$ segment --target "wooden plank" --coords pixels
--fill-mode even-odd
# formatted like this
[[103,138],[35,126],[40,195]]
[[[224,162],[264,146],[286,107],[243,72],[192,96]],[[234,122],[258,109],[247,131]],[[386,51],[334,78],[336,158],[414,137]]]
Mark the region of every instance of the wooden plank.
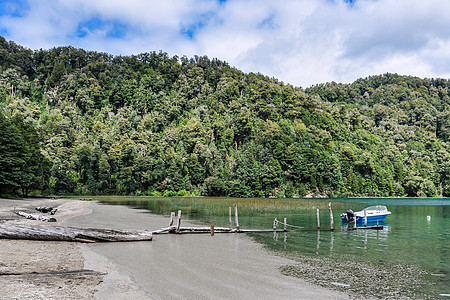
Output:
[[83,228],[58,226],[26,225],[4,223],[0,225],[0,238],[11,239],[36,240],[47,241],[61,241],[84,242],[104,242],[139,241],[147,241],[152,240],[152,233],[148,231],[130,231],[107,229]]

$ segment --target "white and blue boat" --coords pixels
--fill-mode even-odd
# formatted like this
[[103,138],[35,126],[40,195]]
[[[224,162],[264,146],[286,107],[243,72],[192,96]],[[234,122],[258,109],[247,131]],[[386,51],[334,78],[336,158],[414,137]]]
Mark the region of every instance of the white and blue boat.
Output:
[[374,223],[384,221],[391,213],[386,206],[378,205],[368,207],[361,211],[357,212],[353,212],[351,209],[346,212],[341,214],[341,218],[344,223],[356,222],[356,224],[364,224],[365,215],[367,218],[367,223]]

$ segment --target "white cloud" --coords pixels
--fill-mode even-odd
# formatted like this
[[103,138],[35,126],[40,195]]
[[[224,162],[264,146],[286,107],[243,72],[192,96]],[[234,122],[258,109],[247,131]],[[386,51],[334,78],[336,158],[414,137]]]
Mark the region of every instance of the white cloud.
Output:
[[[357,0],[351,5],[342,0],[229,0],[223,3],[213,0],[127,0],[28,0],[29,8],[18,17],[5,14],[0,17],[0,29],[7,32],[6,38],[33,49],[46,48],[63,45],[71,45],[87,49],[125,55],[160,50],[179,56],[207,55],[211,58],[217,57],[247,72],[259,72],[292,84],[306,87],[312,84],[329,81],[350,82],[360,77],[389,72],[426,77],[450,77],[450,16],[450,1],[446,0]],[[122,31],[116,36],[110,34],[114,24],[120,24]],[[88,20],[96,20],[103,23],[95,28]]]

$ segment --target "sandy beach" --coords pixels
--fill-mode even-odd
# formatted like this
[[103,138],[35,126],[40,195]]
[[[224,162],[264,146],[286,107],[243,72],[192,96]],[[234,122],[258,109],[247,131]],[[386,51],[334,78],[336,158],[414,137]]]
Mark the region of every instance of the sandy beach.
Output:
[[[51,242],[8,240],[0,240],[0,299],[7,299],[255,299],[272,299],[276,297],[287,299],[349,299],[346,294],[313,285],[301,279],[282,275],[280,270],[283,266],[299,264],[297,262],[274,255],[244,234],[217,234],[213,236],[203,235],[154,235],[153,241],[121,243],[102,243],[88,244],[65,242]],[[120,229],[155,230],[168,225],[168,218],[121,206],[102,205],[98,203],[73,200],[55,200],[45,199],[23,200],[10,200],[0,199],[0,220],[7,222],[36,222],[36,224]],[[11,212],[14,206],[29,209],[43,204],[58,207],[57,223],[49,223],[19,219]],[[194,225],[187,222],[183,220],[183,225]]]

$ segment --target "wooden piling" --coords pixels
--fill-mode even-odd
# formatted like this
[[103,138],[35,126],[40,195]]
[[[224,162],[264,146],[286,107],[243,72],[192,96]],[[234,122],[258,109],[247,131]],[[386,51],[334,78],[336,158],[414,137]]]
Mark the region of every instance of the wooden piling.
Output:
[[332,210],[331,206],[331,202],[329,202],[329,206],[330,218],[330,228],[332,232],[334,229],[334,222]]
[[320,221],[319,212],[319,208],[317,208],[317,213],[316,211],[317,217],[317,229],[320,229]]
[[175,212],[171,212],[170,220],[169,223],[169,227],[173,226],[173,224],[175,216]]
[[276,231],[278,223],[277,217],[276,219],[275,217],[273,224],[273,230]]
[[180,232],[181,220],[181,210],[178,210],[177,223],[176,228],[176,232],[178,233]]
[[232,209],[233,208],[229,207],[229,228],[232,228]]
[[284,230],[286,233],[287,229],[287,218],[284,218]]
[[367,227],[367,216],[366,209],[364,209],[364,227]]
[[237,205],[234,206],[235,212],[235,216],[236,230],[239,231],[239,227],[238,214],[238,209]]
[[211,236],[214,236],[214,225],[212,225],[210,226]]

